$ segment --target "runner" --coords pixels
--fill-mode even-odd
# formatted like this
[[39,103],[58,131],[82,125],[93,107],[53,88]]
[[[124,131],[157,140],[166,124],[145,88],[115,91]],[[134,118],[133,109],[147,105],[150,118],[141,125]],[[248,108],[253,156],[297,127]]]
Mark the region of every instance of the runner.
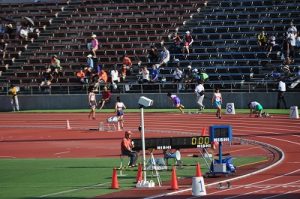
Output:
[[204,95],[204,90],[203,81],[201,80],[197,82],[200,83],[196,86],[195,91],[197,97],[197,101],[196,101],[199,106],[199,111],[201,111],[206,107],[203,105]]
[[126,107],[123,102],[121,102],[119,95],[117,98],[117,101],[115,105],[115,111],[117,115],[118,119],[118,131],[121,131],[124,127],[123,118],[124,114],[123,110],[127,108]]
[[262,117],[262,113],[263,109],[262,105],[256,101],[251,101],[253,102],[249,102],[248,104],[249,110],[250,108],[250,113],[249,117],[251,117],[254,112],[256,114],[255,117]]
[[93,86],[90,86],[88,90],[89,92],[88,97],[90,108],[91,108],[88,118],[91,118],[91,116],[93,120],[97,119],[95,117],[95,112],[97,105],[96,98],[96,94],[94,93]]
[[212,98],[212,104],[217,110],[216,115],[220,120],[221,118],[221,110],[222,100],[222,96],[220,92],[220,89],[218,88],[216,88],[214,94]]
[[182,114],[183,112],[184,114],[183,108],[184,110],[184,107],[181,103],[179,97],[175,96],[177,95],[171,95],[173,94],[169,93],[167,95],[172,101],[174,106],[180,110]]

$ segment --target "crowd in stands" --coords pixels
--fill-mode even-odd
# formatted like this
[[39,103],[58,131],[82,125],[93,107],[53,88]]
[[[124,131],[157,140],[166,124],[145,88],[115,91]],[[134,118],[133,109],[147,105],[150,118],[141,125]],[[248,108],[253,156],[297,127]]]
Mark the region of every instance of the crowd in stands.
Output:
[[[8,50],[8,46],[18,44],[22,46],[26,46],[28,42],[33,42],[35,38],[39,37],[40,31],[38,28],[36,28],[31,18],[25,17],[20,21],[15,22],[15,21],[7,19],[3,17],[1,17],[0,26],[0,53],[1,59],[0,66],[0,76],[2,72],[7,70],[10,64],[5,62],[5,58],[9,58],[13,63],[16,58],[15,56],[13,57],[10,56],[10,52]],[[19,52],[16,53],[20,54]]]
[[274,66],[272,71],[269,76],[274,79],[279,81],[282,80],[289,81],[293,81],[298,80],[299,76],[297,71],[299,71],[299,66],[293,66],[295,61],[295,57],[299,54],[300,44],[300,35],[295,25],[291,21],[286,31],[283,35],[282,43],[281,45],[277,42],[277,38],[273,35],[268,36],[263,30],[257,37],[258,41],[258,45],[260,46],[262,50],[266,50],[268,58],[269,57],[272,59],[282,59],[282,64],[280,67]]

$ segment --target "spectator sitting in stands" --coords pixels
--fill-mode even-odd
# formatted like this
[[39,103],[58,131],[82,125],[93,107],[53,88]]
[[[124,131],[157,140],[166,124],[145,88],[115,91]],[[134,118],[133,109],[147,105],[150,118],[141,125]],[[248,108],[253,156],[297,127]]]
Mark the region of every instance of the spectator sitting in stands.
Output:
[[288,48],[288,54],[287,56],[291,58],[293,64],[295,56],[296,41],[297,35],[297,29],[293,24],[291,21],[290,26],[287,31],[287,36],[288,46],[289,50]]
[[3,38],[9,39],[13,39],[13,31],[14,33],[13,25],[11,24],[9,24],[5,26],[5,32],[4,36],[6,36]]
[[191,87],[190,83],[192,83],[193,79],[192,69],[191,65],[189,65],[186,67],[188,68],[183,71],[184,72],[183,76],[185,85],[185,89],[187,90]]
[[100,69],[102,70],[98,73],[99,77],[99,83],[104,83],[106,85],[108,80],[108,76],[106,71],[104,69]]
[[[40,85],[40,88],[46,86],[50,89],[50,86],[52,82],[53,78],[51,70],[51,68],[46,68],[46,69],[42,74],[42,81]],[[46,92],[46,89],[45,90]]]
[[273,34],[271,37],[270,35],[267,45],[267,50],[268,54],[267,52],[267,56],[268,58],[273,49],[277,44],[276,42],[276,38]]
[[97,51],[99,47],[99,43],[97,39],[95,38],[98,37],[94,34],[90,37],[92,37],[91,46],[91,50],[94,58],[96,58],[96,51]]
[[186,36],[185,34],[184,40],[183,53],[186,53],[186,59],[188,54],[189,56],[190,51],[190,47],[192,44],[194,40],[193,39],[190,33],[190,31],[186,31]]
[[152,66],[151,73],[151,77],[150,81],[153,83],[157,82],[158,80],[159,75],[159,71],[156,66],[155,64],[153,65]]
[[141,79],[140,83],[148,83],[150,80],[149,73],[150,75],[148,68],[147,70],[147,66],[145,66],[140,69],[139,74],[143,75],[142,76],[142,81]]
[[264,31],[262,31],[259,35],[258,33],[257,40],[258,38],[258,42],[259,48],[260,46],[263,50],[264,49],[267,43],[267,37]]
[[119,90],[120,91],[118,87],[118,83],[120,82],[119,73],[117,69],[117,65],[114,65],[114,69],[110,71],[112,72],[110,72],[111,78],[111,91],[115,90]]
[[0,42],[0,52],[2,52],[2,57],[0,65],[1,63],[3,66],[4,62],[4,59],[6,55],[6,49],[8,44],[7,43],[4,39],[1,39]]
[[157,67],[164,66],[170,61],[170,53],[168,49],[165,47],[167,46],[163,46],[163,49],[160,54],[160,62],[158,66],[157,64]]
[[80,71],[76,72],[76,76],[80,81],[82,84],[88,84],[88,78],[86,78],[86,75],[83,69],[81,67]]
[[20,30],[19,37],[20,35],[21,42],[24,41],[28,41],[28,37],[29,31],[25,26],[22,26]]
[[158,62],[159,57],[158,55],[158,51],[156,47],[152,45],[151,44],[150,50],[149,48],[147,56],[148,60],[148,63],[152,65],[154,63]]
[[127,72],[126,72],[125,76],[128,75],[130,75],[132,71],[132,62],[130,58],[129,58],[127,54],[124,54],[122,62],[123,62],[123,68],[125,68]]
[[106,86],[108,78],[106,71],[104,69],[100,69],[102,70],[96,75],[97,77],[97,81],[94,86],[94,90],[99,90],[99,87],[101,83],[105,84]]
[[172,38],[173,42],[173,43],[170,50],[171,52],[172,53],[177,54],[175,53],[180,53],[181,51],[181,44],[182,40],[177,32],[173,35],[175,36]]
[[88,55],[87,56],[87,63],[88,69],[91,73],[93,71],[94,67],[94,62],[91,54],[90,54]]
[[290,22],[290,25],[287,31],[287,35],[290,34],[295,34],[293,35],[297,36],[297,30],[296,26],[294,26],[293,22]]
[[181,71],[179,67],[176,67],[175,71],[173,73],[173,82],[177,84],[178,84],[178,89],[181,90],[182,90],[182,85],[181,83],[183,74],[182,69]]
[[57,55],[53,55],[55,56],[52,56],[50,65],[52,70],[52,74],[53,76],[56,80],[56,82],[58,81],[58,77],[60,76],[62,72],[62,68],[60,64],[60,60],[57,57]]

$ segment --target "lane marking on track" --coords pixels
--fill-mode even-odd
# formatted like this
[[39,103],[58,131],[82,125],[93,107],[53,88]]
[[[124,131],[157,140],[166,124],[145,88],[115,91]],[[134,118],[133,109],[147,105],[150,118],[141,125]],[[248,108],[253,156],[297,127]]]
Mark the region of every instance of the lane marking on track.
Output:
[[258,137],[266,138],[270,139],[283,142],[287,142],[292,144],[299,145],[300,147],[300,143],[287,140],[279,139],[273,137],[259,136],[255,136]]
[[54,193],[46,194],[47,195],[38,196],[38,198],[44,198],[46,197],[59,195],[68,193],[72,192],[79,191],[91,188],[93,187],[102,186],[110,183],[111,182],[108,182],[104,183],[94,185],[88,186],[87,186],[80,188],[67,190]]
[[0,158],[17,158],[14,156],[0,156]]
[[300,162],[286,162],[289,164],[300,164]]
[[263,198],[260,199],[268,199],[282,196],[293,193],[298,192],[300,191],[300,189],[296,189],[298,190],[289,191],[285,193],[279,194],[276,195]]
[[62,152],[54,153],[54,155],[58,155],[63,154],[70,153],[70,151],[64,151]]
[[300,180],[296,180],[298,181],[288,182],[290,183],[280,184],[275,186],[271,186],[271,187],[258,190],[249,192],[246,193],[233,196],[224,198],[222,199],[231,199],[241,197],[255,193],[259,193],[260,192],[265,191],[276,188],[281,187],[284,185],[288,185],[293,184],[299,182],[300,182]]

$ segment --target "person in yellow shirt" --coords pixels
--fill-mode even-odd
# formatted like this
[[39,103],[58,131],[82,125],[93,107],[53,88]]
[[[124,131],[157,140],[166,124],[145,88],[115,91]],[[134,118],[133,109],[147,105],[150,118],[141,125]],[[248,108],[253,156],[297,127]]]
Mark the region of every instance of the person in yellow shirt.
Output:
[[8,92],[11,97],[11,104],[14,112],[17,111],[19,111],[19,107],[18,94],[17,96],[19,89],[20,88],[13,85],[11,85],[9,91],[10,92]]

